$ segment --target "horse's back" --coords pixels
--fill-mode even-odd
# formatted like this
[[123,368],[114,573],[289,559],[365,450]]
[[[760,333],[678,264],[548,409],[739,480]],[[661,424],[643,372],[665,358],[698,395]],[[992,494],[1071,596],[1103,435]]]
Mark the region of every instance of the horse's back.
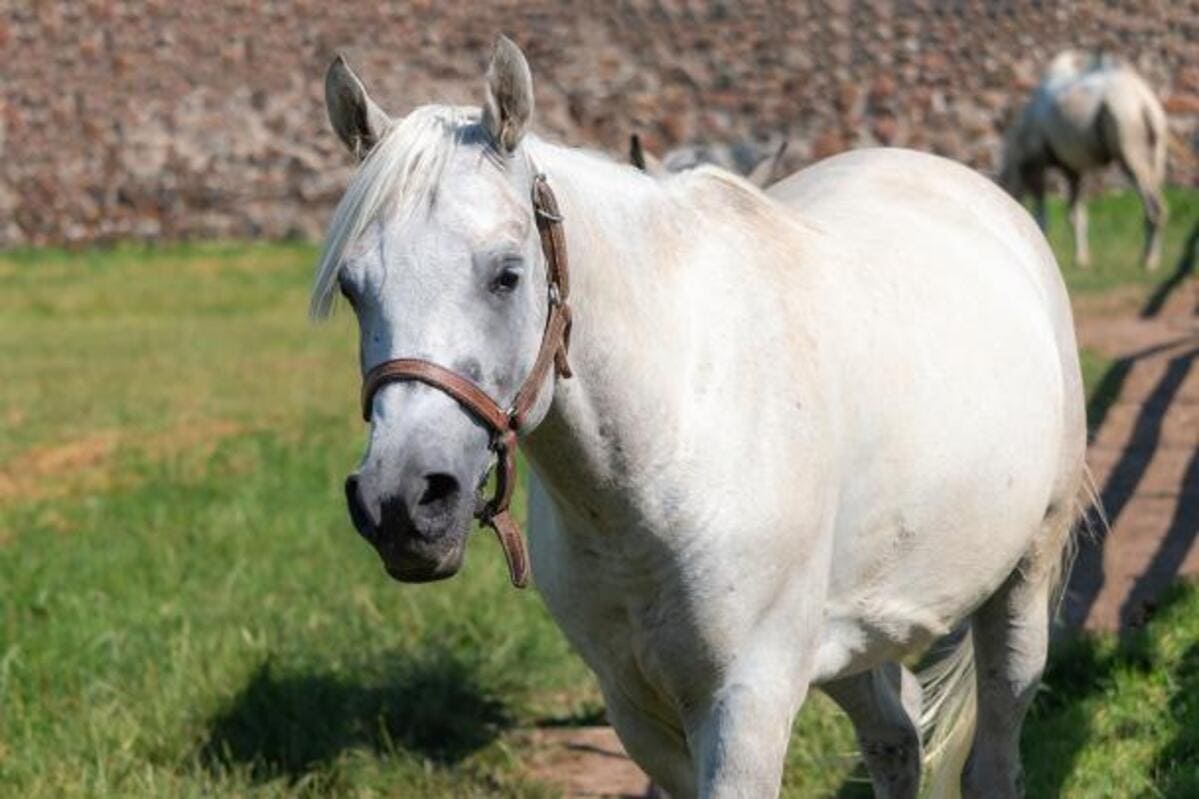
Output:
[[[943,158],[903,150],[867,150],[843,154],[806,169],[773,188],[769,194],[823,233],[817,252],[826,288],[819,313],[831,364],[827,382],[837,391],[840,503],[830,566],[826,676],[938,636],[998,587],[1028,550],[1048,507],[1076,491],[1085,436],[1081,387],[1069,305],[1053,255],[1028,214],[983,176]],[[852,652],[841,648],[845,640],[867,641]]]
[[[1055,258],[1036,225],[1025,209],[981,174],[945,158],[899,148],[876,148],[851,151],[823,160],[774,185],[767,193],[808,221],[851,238],[877,240],[881,247],[892,237],[913,243],[922,235],[929,237],[919,243],[943,249],[953,243],[962,246],[969,252],[978,254],[981,248],[1011,257],[994,260],[991,268],[1014,269],[1026,276],[1042,298],[1044,308],[1056,316],[1067,315],[1060,332],[1074,339],[1068,301]],[[856,265],[858,269],[886,268],[869,259]],[[937,258],[928,262],[935,269],[945,268]]]
[[1157,139],[1164,135],[1165,114],[1153,91],[1135,70],[1122,62],[1084,72],[1077,75],[1047,82],[1039,88],[1032,101],[1031,122],[1040,128],[1055,157],[1068,167],[1079,172],[1102,166],[1118,158],[1141,157],[1141,147],[1155,148]]

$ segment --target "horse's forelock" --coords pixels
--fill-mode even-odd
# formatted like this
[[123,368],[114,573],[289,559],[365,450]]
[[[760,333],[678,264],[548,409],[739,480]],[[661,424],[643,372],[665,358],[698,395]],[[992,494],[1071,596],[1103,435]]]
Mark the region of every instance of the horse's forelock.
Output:
[[451,155],[460,144],[474,140],[481,132],[478,109],[446,106],[425,106],[415,110],[393,126],[362,162],[334,212],[316,272],[310,303],[310,315],[315,319],[327,317],[332,307],[336,279],[346,254],[371,222],[383,212],[402,216],[425,205],[432,196]]

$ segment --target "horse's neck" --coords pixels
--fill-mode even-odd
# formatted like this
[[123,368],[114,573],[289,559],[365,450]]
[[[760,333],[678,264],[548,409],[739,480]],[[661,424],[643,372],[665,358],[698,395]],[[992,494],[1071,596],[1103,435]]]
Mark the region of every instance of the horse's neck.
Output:
[[[637,500],[626,496],[612,497],[628,489],[671,433],[664,426],[676,417],[672,387],[678,386],[687,358],[687,311],[676,290],[680,275],[671,262],[672,240],[678,235],[677,212],[667,190],[633,170],[540,142],[532,154],[559,199],[566,234],[574,325],[569,357],[574,377],[556,380],[554,402],[544,422],[525,441],[529,457],[556,500],[574,506]],[[608,497],[596,498],[596,491],[607,491]]]

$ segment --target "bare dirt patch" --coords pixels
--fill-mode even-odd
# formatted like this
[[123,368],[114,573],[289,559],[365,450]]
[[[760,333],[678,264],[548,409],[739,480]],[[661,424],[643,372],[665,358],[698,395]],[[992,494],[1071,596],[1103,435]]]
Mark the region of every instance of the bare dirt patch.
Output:
[[573,798],[616,797],[623,799],[639,799],[652,796],[649,778],[631,761],[611,727],[601,726],[538,729],[528,733],[528,744],[533,753],[527,767],[532,777],[562,790],[565,796]]
[[168,430],[152,433],[133,433],[117,430],[103,430],[58,445],[33,447],[0,465],[0,503],[56,498],[83,490],[99,490],[126,482],[129,478],[118,473],[114,466],[119,452],[133,451],[153,460],[162,460],[188,450],[200,449],[209,453],[219,441],[240,431],[240,425],[224,420],[203,420],[177,424]]

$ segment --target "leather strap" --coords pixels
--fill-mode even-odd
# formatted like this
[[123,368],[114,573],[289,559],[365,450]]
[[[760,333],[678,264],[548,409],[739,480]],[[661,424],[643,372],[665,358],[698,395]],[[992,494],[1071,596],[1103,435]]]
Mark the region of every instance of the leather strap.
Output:
[[515,452],[517,447],[517,433],[522,429],[528,413],[535,405],[551,365],[558,377],[569,378],[572,374],[567,357],[572,323],[569,304],[569,270],[561,215],[556,199],[543,174],[535,173],[532,191],[532,204],[547,268],[548,313],[541,344],[533,366],[517,393],[510,409],[506,411],[485,391],[467,378],[430,361],[412,358],[393,359],[376,365],[365,375],[361,395],[363,419],[369,422],[374,396],[382,387],[392,382],[415,381],[424,383],[448,394],[489,428],[492,434],[491,448],[496,454],[496,488],[494,496],[475,514],[479,521],[494,530],[505,554],[512,584],[519,588],[526,587],[529,577],[528,559],[519,526],[510,515],[509,506],[516,480]]
[[427,360],[403,358],[384,362],[371,369],[364,380],[362,391],[362,409],[364,421],[370,422],[374,394],[385,385],[397,381],[415,381],[425,383],[450,395],[464,407],[473,413],[493,431],[506,429],[509,425],[508,417],[489,395],[471,381],[448,369]]

